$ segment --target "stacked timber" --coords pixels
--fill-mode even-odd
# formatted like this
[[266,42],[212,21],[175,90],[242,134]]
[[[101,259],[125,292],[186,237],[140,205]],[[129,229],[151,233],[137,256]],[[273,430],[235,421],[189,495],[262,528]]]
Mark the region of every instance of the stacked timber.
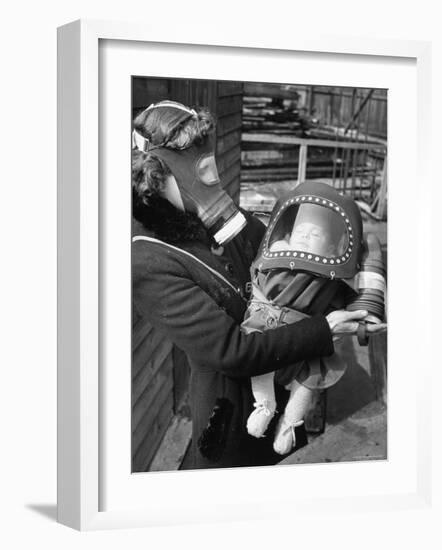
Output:
[[312,124],[305,108],[298,107],[298,103],[301,97],[299,92],[292,86],[262,83],[245,83],[244,87],[243,108],[243,132],[271,132],[275,134],[288,134],[303,137]]

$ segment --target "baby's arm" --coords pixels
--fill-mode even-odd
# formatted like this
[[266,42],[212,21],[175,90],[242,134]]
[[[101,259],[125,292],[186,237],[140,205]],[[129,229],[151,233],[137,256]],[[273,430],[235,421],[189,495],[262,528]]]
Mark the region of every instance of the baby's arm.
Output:
[[282,239],[282,240],[275,241],[270,247],[269,250],[272,252],[285,250],[289,250],[290,249],[290,245],[286,240]]

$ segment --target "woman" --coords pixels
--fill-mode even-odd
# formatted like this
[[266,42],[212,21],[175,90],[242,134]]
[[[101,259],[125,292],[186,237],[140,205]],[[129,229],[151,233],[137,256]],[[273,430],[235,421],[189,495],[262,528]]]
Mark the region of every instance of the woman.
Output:
[[[149,107],[135,119],[133,137],[134,147],[132,175],[134,227],[132,264],[133,284],[133,304],[136,317],[145,319],[187,354],[191,368],[190,402],[193,425],[190,468],[209,468],[274,464],[282,458],[272,450],[272,426],[268,438],[258,439],[249,436],[246,430],[246,420],[254,406],[249,377],[266,373],[301,360],[333,354],[333,335],[356,332],[357,320],[365,318],[366,312],[334,312],[327,317],[318,315],[299,322],[262,333],[245,334],[239,329],[246,309],[247,293],[250,279],[249,268],[266,229],[256,218],[238,210],[220,185],[210,138],[214,128],[213,118],[206,109],[192,110],[178,103],[165,101]],[[298,443],[303,442],[302,426]]]

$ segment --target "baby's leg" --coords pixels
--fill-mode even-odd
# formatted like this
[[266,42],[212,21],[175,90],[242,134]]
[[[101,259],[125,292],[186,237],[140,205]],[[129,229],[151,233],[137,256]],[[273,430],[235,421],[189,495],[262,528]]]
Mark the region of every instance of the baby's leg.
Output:
[[296,445],[295,427],[302,425],[306,413],[310,404],[313,392],[295,380],[290,384],[290,396],[284,412],[279,421],[275,432],[274,449],[278,454],[287,454]]
[[258,438],[263,436],[269,424],[275,413],[276,407],[276,403],[273,378],[274,379],[273,373],[263,375],[251,378],[252,392],[255,399],[254,405],[255,409],[250,415],[247,422],[247,430],[250,435]]

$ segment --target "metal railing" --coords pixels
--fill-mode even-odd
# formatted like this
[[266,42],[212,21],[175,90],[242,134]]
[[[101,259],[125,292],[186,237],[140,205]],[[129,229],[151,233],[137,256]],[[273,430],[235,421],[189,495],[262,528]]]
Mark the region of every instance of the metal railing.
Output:
[[368,208],[367,212],[378,218],[385,218],[386,212],[387,172],[387,146],[385,141],[369,139],[359,133],[354,141],[344,140],[344,136],[351,138],[347,129],[343,129],[342,136],[336,134],[336,139],[322,139],[306,138],[288,135],[278,135],[266,133],[249,133],[243,135],[242,140],[248,142],[299,147],[297,162],[297,173],[295,186],[306,180],[309,148],[333,149],[333,166],[329,177],[320,178],[342,192],[350,195],[354,198],[366,203]]

